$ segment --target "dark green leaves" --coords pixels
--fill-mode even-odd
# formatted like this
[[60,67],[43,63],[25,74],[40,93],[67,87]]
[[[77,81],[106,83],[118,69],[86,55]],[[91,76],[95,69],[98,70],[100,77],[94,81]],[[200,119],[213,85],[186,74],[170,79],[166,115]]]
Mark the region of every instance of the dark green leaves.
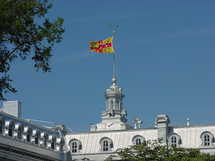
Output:
[[[47,0],[1,0],[0,7],[0,72],[3,75],[0,79],[0,100],[5,100],[2,93],[12,92],[16,92],[16,90],[10,86],[10,82],[12,81],[7,73],[10,69],[10,63],[15,60],[18,56],[22,59],[25,60],[27,56],[32,54],[32,59],[35,63],[34,67],[37,68],[37,72],[41,68],[45,72],[50,72],[51,68],[49,67],[51,55],[52,48],[56,43],[60,43],[62,38],[61,35],[66,31],[62,27],[64,19],[58,17],[54,22],[50,22],[46,17],[45,21],[41,24],[34,23],[35,17],[44,17],[47,12],[54,5],[50,4],[49,5]],[[10,44],[10,48],[8,48],[8,44]]]

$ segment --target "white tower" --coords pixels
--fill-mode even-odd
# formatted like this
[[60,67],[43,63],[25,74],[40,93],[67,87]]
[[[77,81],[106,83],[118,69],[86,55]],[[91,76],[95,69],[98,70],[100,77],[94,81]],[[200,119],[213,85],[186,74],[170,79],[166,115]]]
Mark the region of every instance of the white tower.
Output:
[[91,125],[91,131],[97,131],[114,130],[118,130],[128,129],[132,128],[126,123],[127,121],[127,119],[125,117],[127,114],[126,110],[123,110],[123,99],[125,96],[126,95],[122,94],[122,89],[117,86],[116,83],[116,78],[113,78],[112,80],[113,84],[107,89],[107,93],[103,96],[106,98],[106,111],[104,111],[103,110],[101,120],[102,118],[102,122],[95,125]]

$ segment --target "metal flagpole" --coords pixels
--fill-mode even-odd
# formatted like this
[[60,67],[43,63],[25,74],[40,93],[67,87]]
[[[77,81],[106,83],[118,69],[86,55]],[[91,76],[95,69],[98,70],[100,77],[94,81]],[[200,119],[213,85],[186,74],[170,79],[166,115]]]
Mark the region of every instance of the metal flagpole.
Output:
[[107,25],[109,26],[113,26],[113,41],[112,39],[113,45],[112,43],[113,47],[113,51],[114,49],[113,56],[113,77],[112,82],[115,83],[116,83],[117,79],[116,81],[115,67],[115,32],[114,27],[118,27],[118,25],[113,25],[115,24],[111,25]]
[[114,41],[115,32],[113,28],[113,50],[114,48],[113,57],[113,78],[117,79],[116,78],[115,69],[115,39]]

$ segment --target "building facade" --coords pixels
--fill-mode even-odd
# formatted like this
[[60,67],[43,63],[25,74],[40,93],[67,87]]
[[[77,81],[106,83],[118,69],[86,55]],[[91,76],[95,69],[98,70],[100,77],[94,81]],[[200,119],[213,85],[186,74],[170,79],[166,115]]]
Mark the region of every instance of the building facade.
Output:
[[207,153],[214,154],[215,150],[214,136],[215,134],[215,124],[205,125],[190,125],[188,119],[187,126],[169,126],[170,119],[166,114],[161,115],[157,115],[157,118],[155,120],[155,126],[151,128],[140,128],[141,121],[134,118],[135,127],[133,128],[127,124],[127,120],[125,117],[127,114],[126,110],[123,110],[123,99],[126,95],[122,94],[122,89],[116,85],[116,77],[111,80],[113,84],[107,89],[107,93],[103,96],[106,98],[106,110],[102,112],[101,122],[95,125],[91,125],[91,131],[87,132],[67,133],[66,138],[66,143],[72,155],[73,159],[81,160],[83,158],[88,158],[91,160],[101,161],[104,160],[114,153],[118,148],[124,148],[130,145],[136,145],[148,140],[156,140],[159,138],[163,138],[163,145],[200,149],[201,152]]
[[40,160],[48,161],[68,161],[72,160],[70,153],[66,147],[65,137],[66,133],[66,129],[64,125],[60,124],[55,127],[51,128],[45,127],[34,123],[29,120],[25,120],[21,118],[21,103],[18,101],[9,101],[4,103],[0,113],[0,161],[42,161]]
[[5,102],[0,112],[0,160],[15,161],[37,161],[41,160],[50,161],[62,161],[81,160],[85,158],[96,161],[103,161],[111,155],[117,155],[113,152],[120,148],[124,148],[130,145],[136,145],[148,140],[156,140],[159,138],[163,138],[163,145],[173,146],[198,149],[202,152],[207,153],[214,154],[215,150],[214,136],[215,134],[215,124],[199,125],[190,125],[188,121],[186,126],[169,126],[170,119],[166,114],[158,115],[155,121],[155,126],[150,128],[141,128],[141,124],[142,122],[137,119],[133,118],[135,124],[134,128],[129,125],[126,118],[127,112],[123,108],[123,98],[126,96],[122,93],[122,89],[116,85],[116,79],[115,76],[112,80],[112,84],[107,91],[104,96],[106,100],[106,104],[105,111],[102,112],[101,122],[95,125],[91,125],[91,132],[67,132],[66,127],[62,124],[49,128],[34,123],[29,120],[25,120],[21,118],[21,103],[18,101],[13,101]]

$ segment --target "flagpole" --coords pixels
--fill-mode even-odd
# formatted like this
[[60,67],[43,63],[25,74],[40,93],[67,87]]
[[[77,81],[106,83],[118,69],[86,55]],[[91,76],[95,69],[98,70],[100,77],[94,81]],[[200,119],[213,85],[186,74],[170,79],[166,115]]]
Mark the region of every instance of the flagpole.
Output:
[[113,77],[112,82],[115,84],[117,80],[116,81],[115,67],[115,35],[114,26],[113,28],[113,50],[114,48],[113,57]]
[[[114,45],[113,43],[114,48],[113,57],[113,78],[116,78],[115,71],[115,39],[114,41]],[[115,33],[114,29],[113,32],[113,38],[114,40]]]

